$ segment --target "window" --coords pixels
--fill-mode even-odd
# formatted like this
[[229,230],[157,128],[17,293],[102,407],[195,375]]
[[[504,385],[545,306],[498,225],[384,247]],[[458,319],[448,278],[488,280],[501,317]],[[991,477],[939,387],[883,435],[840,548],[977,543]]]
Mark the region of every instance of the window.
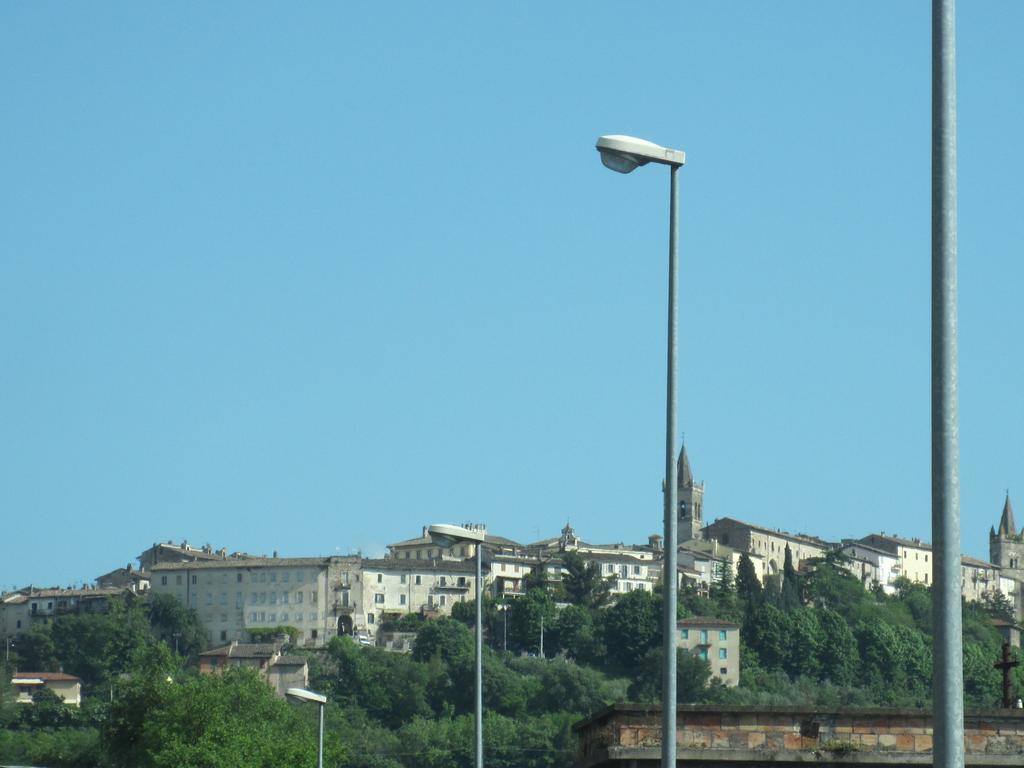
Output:
[[384,594],[380,593],[374,594],[374,603],[377,605],[383,605],[385,598]]
[[298,591],[294,594],[296,594],[296,598],[295,602],[299,604],[303,603],[303,594],[305,594],[301,591]]
[[196,575],[192,575],[191,580],[191,582],[194,586],[197,582],[197,578]]
[[241,572],[237,572],[239,573],[236,573],[236,583],[242,583],[243,579],[243,575]]
[[698,655],[702,660],[707,661],[708,659],[708,653],[707,648],[699,648]]
[[382,583],[382,575],[383,574],[379,573],[376,575],[376,579],[377,583]]
[[311,639],[316,640],[318,636],[318,630],[316,629],[312,629],[311,632]]
[[282,573],[281,580],[283,582],[288,582],[290,577],[290,573],[286,571]]
[[720,660],[729,658],[728,657],[727,650],[726,648],[720,648],[718,652],[718,657]]
[[467,582],[466,577],[464,577],[460,576],[459,578],[458,576],[458,586],[463,587],[467,586]]
[[257,621],[257,616],[256,612],[250,612],[249,617],[249,621],[252,625],[253,624]]
[[634,565],[633,568],[633,574],[636,575],[640,575],[641,573],[641,566],[639,565]]
[[289,593],[287,592],[282,592],[281,595],[281,602],[286,605],[289,601]]
[[276,612],[271,612],[269,615],[269,621],[272,622],[276,622],[277,620],[277,616]]
[[421,585],[421,575],[416,574],[415,579],[415,584],[417,585]]
[[708,630],[700,630],[700,641],[703,645],[708,643]]
[[225,630],[221,630],[220,635],[220,640],[222,641],[226,641],[227,639],[227,631]]
[[439,603],[442,607],[446,605],[446,597],[445,595],[441,595],[439,599]]
[[206,593],[206,605],[212,605],[213,603],[213,597],[212,593],[207,592],[209,593]]
[[281,622],[285,622],[289,621],[289,613],[285,612],[281,614]]
[[341,593],[341,603],[343,607],[349,607],[349,594],[350,596],[349,590],[343,590]]
[[267,600],[267,593],[265,592],[260,592],[259,595],[259,603],[262,604],[266,604]]
[[166,587],[167,583],[167,577],[168,576],[165,575],[161,576],[161,585]]
[[182,583],[182,575],[177,573],[176,578],[176,585],[181,585]]
[[403,574],[400,575],[400,583],[402,584],[406,584],[407,580],[407,575],[403,573]]
[[719,640],[725,641],[728,637],[728,631],[726,630],[720,630],[719,633]]
[[270,592],[270,604],[275,605],[277,604],[277,593],[275,592]]
[[257,604],[258,598],[258,594],[254,592],[250,594],[250,605],[254,605]]
[[317,615],[319,615],[315,612],[311,612],[309,616],[310,623],[311,622],[316,622],[317,620]]
[[403,605],[402,606],[406,605],[406,595],[401,593],[400,598],[400,605]]
[[629,570],[627,565],[619,565],[619,576],[624,578],[628,577]]
[[318,592],[314,591],[313,591],[309,594],[311,594],[310,602],[314,604],[318,602]]
[[238,608],[242,608],[244,604],[244,598],[242,592],[236,592],[235,607]]
[[227,594],[226,592],[222,592],[220,593],[219,604],[222,605],[226,605],[227,603]]
[[375,617],[373,613],[368,613],[367,616],[367,620],[368,624],[372,624],[371,625],[375,623]]
[[304,572],[300,571],[299,570],[296,574],[296,581],[301,583],[304,579]]
[[440,586],[444,587],[445,585],[446,587],[446,577],[441,575],[440,580]]
[[723,675],[727,675],[728,671],[727,667],[721,667],[720,670],[720,674]]
[[407,550],[406,550],[404,554],[405,559],[410,559],[411,552]]

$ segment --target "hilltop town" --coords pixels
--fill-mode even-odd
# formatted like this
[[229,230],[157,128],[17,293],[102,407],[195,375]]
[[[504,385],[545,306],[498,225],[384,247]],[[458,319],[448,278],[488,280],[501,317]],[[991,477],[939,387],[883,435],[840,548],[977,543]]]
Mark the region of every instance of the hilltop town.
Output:
[[[295,627],[297,645],[309,648],[325,647],[333,637],[348,635],[370,644],[378,643],[380,626],[412,614],[433,618],[451,615],[453,606],[475,596],[474,543],[446,546],[433,542],[425,526],[418,536],[390,544],[385,558],[355,556],[299,557],[260,556],[175,542],[154,543],[137,556],[138,566],[130,564],[98,576],[94,586],[61,589],[29,586],[0,596],[0,637],[13,638],[64,614],[101,611],[108,598],[121,593],[168,595],[197,612],[210,645],[247,641],[277,626]],[[837,561],[867,589],[894,595],[902,581],[925,586],[932,584],[931,546],[924,540],[877,532],[835,542],[726,517],[704,524],[704,485],[695,481],[685,446],[678,458],[678,582],[682,590],[707,596],[715,585],[740,573],[745,558],[762,586],[780,579],[787,562],[797,573],[807,573],[831,553],[842,555]],[[478,523],[465,523],[466,528],[484,535],[485,590],[497,600],[523,595],[526,583],[558,582],[566,573],[565,555],[574,553],[607,580],[612,597],[638,590],[652,591],[662,579],[662,537],[654,534],[644,543],[597,544],[584,541],[568,523],[557,536],[526,544],[500,536]],[[1006,605],[1016,620],[1001,627],[1007,640],[1018,647],[1024,577],[1024,539],[1016,527],[1008,494],[997,525],[990,531],[990,562],[962,556],[962,595],[967,602],[998,601]]]

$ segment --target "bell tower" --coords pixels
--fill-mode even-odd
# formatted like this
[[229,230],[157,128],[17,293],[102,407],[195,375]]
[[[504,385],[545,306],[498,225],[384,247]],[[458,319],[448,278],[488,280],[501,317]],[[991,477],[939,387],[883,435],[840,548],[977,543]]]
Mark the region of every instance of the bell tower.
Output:
[[678,539],[680,543],[691,540],[703,538],[702,529],[705,525],[703,515],[703,506],[704,484],[695,483],[686,448],[684,442],[677,463],[677,499]]

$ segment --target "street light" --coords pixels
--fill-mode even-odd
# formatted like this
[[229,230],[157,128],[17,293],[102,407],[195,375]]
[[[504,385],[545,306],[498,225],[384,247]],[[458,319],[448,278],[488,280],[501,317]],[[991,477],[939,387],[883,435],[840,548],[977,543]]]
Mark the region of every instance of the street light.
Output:
[[429,526],[428,531],[431,540],[442,548],[450,548],[458,542],[469,542],[475,544],[476,604],[475,649],[475,711],[474,715],[475,735],[475,768],[483,768],[482,656],[482,553],[486,539],[485,533],[460,526],[447,524],[436,524]]
[[618,173],[630,173],[638,167],[651,162],[670,166],[669,263],[666,439],[664,505],[664,576],[663,637],[662,768],[676,768],[676,673],[677,555],[677,466],[675,461],[676,439],[676,358],[678,255],[678,190],[677,171],[685,162],[685,152],[664,147],[642,139],[620,135],[604,135],[597,140],[596,147],[605,166]]
[[294,702],[303,703],[315,703],[319,704],[319,719],[318,768],[323,768],[324,724],[324,711],[327,700],[326,696],[301,688],[289,688],[286,692],[286,697]]

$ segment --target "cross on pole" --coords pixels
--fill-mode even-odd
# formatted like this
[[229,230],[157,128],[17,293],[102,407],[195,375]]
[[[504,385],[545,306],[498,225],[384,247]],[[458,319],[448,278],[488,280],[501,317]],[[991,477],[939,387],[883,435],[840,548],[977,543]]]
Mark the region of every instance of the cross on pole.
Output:
[[1010,643],[1004,642],[1002,646],[1002,661],[994,663],[994,667],[1001,670],[1002,674],[1002,706],[1009,709],[1013,704],[1011,699],[1010,684],[1010,671],[1021,663],[1016,660],[1011,660],[1010,655]]

